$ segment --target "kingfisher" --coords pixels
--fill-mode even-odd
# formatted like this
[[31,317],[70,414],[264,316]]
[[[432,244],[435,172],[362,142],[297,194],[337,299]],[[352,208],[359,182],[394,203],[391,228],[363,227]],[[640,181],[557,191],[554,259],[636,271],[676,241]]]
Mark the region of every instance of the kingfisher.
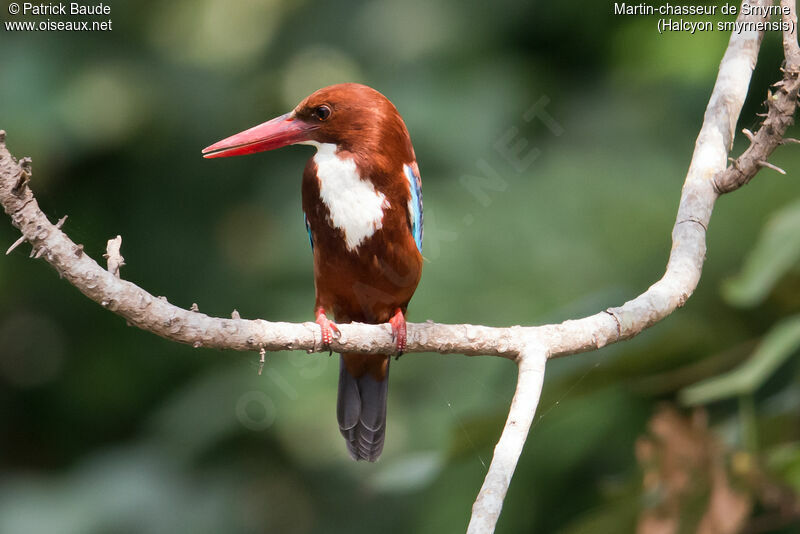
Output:
[[[302,180],[302,208],[313,255],[315,290],[315,314],[323,345],[327,347],[339,332],[337,323],[359,322],[375,324],[390,323],[397,354],[402,354],[406,346],[406,313],[409,302],[420,280],[422,268],[423,208],[420,173],[407,127],[393,104],[378,91],[361,84],[345,83],[319,89],[299,103],[292,111],[215,143],[201,151],[206,159],[249,154],[297,144],[314,146],[317,153],[307,161]],[[376,461],[381,454],[385,439],[389,364],[391,354],[342,353],[340,360],[337,412],[338,423],[350,454],[356,460]]]

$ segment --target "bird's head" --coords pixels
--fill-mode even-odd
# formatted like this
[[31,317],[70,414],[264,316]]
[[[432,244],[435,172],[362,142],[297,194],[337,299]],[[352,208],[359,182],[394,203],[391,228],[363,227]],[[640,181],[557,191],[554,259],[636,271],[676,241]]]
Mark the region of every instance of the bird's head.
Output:
[[322,88],[307,97],[292,111],[215,143],[202,151],[204,158],[211,158],[241,155],[270,150],[293,144],[308,144],[312,145],[333,144],[339,149],[358,154],[365,154],[395,145],[404,152],[412,150],[405,125],[393,104],[378,91],[360,84],[348,83]]

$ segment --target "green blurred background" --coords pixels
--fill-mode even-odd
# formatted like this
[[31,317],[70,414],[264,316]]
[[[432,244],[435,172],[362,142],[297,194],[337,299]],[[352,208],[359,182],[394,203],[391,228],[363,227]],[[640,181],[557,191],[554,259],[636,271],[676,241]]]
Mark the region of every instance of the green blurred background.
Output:
[[[310,321],[314,295],[310,252],[300,209],[300,177],[311,148],[297,147],[244,158],[203,161],[200,148],[290,109],[309,92],[331,83],[354,81],[374,86],[396,103],[412,135],[424,183],[426,264],[409,320],[499,325],[547,323],[590,314],[637,296],[664,272],[679,193],[728,34],[657,34],[655,17],[614,17],[612,3],[425,0],[404,1],[177,0],[112,3],[113,32],[0,32],[0,124],[13,154],[34,157],[33,190],[52,221],[69,214],[64,230],[95,259],[101,259],[107,238],[123,235],[124,277],[186,309],[194,302],[206,314],[289,321]],[[392,363],[387,446],[378,464],[356,464],[348,458],[334,416],[338,361],[321,354],[271,353],[260,377],[256,355],[193,349],[139,331],[79,294],[24,245],[0,261],[0,533],[288,532],[292,533],[462,532],[503,424],[515,381],[515,366],[504,359],[412,354]],[[765,169],[748,187],[719,200],[708,235],[708,256],[700,286],[684,308],[636,339],[595,352],[550,362],[540,409],[506,501],[497,532],[627,532],[667,498],[664,484],[649,485],[635,451],[659,406],[669,403],[688,415],[692,405],[703,406],[734,488],[750,497],[752,521],[778,515],[769,532],[799,532],[792,516],[775,510],[748,481],[754,472],[795,497],[800,490],[800,368],[796,356],[800,339],[800,150],[788,145],[770,160],[788,170],[787,177]],[[739,127],[754,128],[769,84],[780,77],[780,37],[767,35]],[[496,149],[502,139],[525,139],[528,159],[515,165]],[[501,178],[478,191],[463,184],[489,168]],[[703,511],[709,494],[698,489],[681,510]],[[0,228],[2,250],[19,237],[7,220]],[[69,17],[9,17],[5,0],[0,20],[43,20]],[[525,114],[536,104],[548,112],[548,122]]]

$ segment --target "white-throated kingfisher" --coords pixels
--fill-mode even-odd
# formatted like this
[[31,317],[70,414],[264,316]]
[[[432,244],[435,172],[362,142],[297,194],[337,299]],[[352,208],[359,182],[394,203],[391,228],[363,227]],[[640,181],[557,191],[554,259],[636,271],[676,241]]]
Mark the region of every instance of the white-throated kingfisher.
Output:
[[[316,299],[316,322],[320,325],[323,344],[329,345],[339,328],[325,314],[331,312],[336,322],[391,323],[398,354],[404,350],[406,343],[405,312],[421,277],[423,225],[421,179],[407,128],[394,105],[380,93],[364,85],[349,83],[325,87],[308,96],[293,111],[218,142],[203,150],[204,157],[211,158],[255,153],[294,144],[313,145],[317,150],[305,167],[302,184],[302,206],[313,252]],[[346,353],[341,355],[337,410],[340,429],[353,459],[374,461],[380,456],[385,440],[389,355]]]

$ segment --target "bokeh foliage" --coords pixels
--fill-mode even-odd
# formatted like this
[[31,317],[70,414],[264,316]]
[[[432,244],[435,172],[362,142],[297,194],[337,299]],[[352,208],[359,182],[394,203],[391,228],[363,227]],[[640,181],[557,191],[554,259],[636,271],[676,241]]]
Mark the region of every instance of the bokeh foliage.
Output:
[[[655,17],[614,17],[608,3],[421,1],[178,0],[171,2],[115,2],[112,33],[0,33],[0,128],[7,129],[12,152],[34,157],[33,189],[52,220],[69,214],[65,230],[98,260],[109,237],[123,235],[124,277],[185,308],[196,302],[205,313],[291,321],[310,320],[313,301],[311,258],[300,210],[300,176],[311,149],[303,146],[245,158],[203,161],[198,151],[218,139],[289,110],[308,92],[333,82],[356,81],[375,86],[396,104],[409,126],[424,180],[427,264],[409,318],[497,325],[545,323],[588,314],[636,296],[663,273],[680,189],[727,34],[657,34]],[[323,355],[270,354],[263,375],[257,376],[257,357],[178,346],[134,329],[80,295],[22,247],[0,261],[0,532],[294,532],[451,532],[463,529],[503,422],[515,380],[514,367],[503,359],[411,354],[393,363],[387,447],[378,465],[351,463],[333,419],[338,361]],[[787,145],[773,157],[789,176],[764,170],[749,186],[719,201],[708,234],[708,258],[699,288],[683,309],[636,339],[594,353],[551,362],[539,413],[505,506],[498,532],[627,532],[647,504],[633,447],[659,402],[687,399],[687,386],[711,379],[762,353],[780,325],[796,325],[800,304],[797,198],[800,188],[800,150]],[[752,410],[743,410],[736,393],[706,397],[712,427],[730,449],[746,449],[749,434],[758,435],[755,456],[774,476],[800,493],[800,378],[795,339],[746,390]],[[780,36],[767,35],[740,126],[753,128],[769,83],[779,79]],[[495,146],[512,128],[537,154],[528,165],[514,165]],[[464,186],[463,176],[479,176],[487,165],[502,178],[479,192]],[[543,101],[558,129],[523,115]],[[11,244],[19,234],[0,223],[0,243]]]

